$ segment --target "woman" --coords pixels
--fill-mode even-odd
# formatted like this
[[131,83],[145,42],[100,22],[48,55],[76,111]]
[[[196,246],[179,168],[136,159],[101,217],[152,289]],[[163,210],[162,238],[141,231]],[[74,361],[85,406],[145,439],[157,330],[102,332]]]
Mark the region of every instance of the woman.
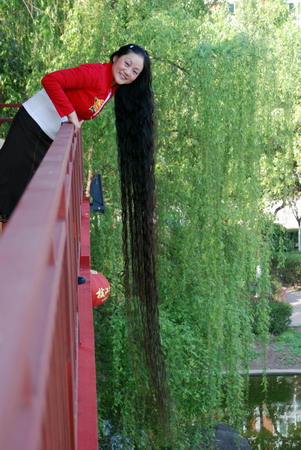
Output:
[[[121,191],[123,234],[123,248],[125,263],[125,274],[126,304],[133,365],[141,369],[134,374],[138,379],[137,386],[144,386],[145,375],[139,355],[143,352],[145,357],[147,375],[154,397],[145,392],[140,392],[140,400],[144,396],[149,409],[159,413],[159,417],[149,419],[153,425],[157,421],[157,431],[163,440],[170,440],[169,397],[163,353],[161,349],[158,303],[155,267],[155,221],[154,217],[155,199],[153,123],[153,114],[154,110],[151,83],[150,58],[144,49],[137,45],[130,44],[122,47],[112,55],[110,63],[104,64],[85,64],[75,68],[58,71],[46,75],[42,80],[43,89],[25,103],[16,115],[4,145],[0,151],[0,222],[7,221],[27,185],[59,130],[62,122],[68,121],[74,124],[75,132],[79,130],[84,120],[94,119],[114,94]],[[150,398],[154,399],[153,409],[149,404]]]
[[[0,222],[7,221],[26,187],[58,132],[62,123],[68,121],[74,124],[75,132],[79,130],[84,120],[94,119],[118,89],[122,90],[130,84],[135,83],[134,87],[118,97],[125,98],[131,109],[135,109],[135,103],[143,90],[149,91],[147,96],[152,104],[150,81],[151,81],[149,56],[143,48],[137,45],[130,44],[122,47],[111,56],[111,62],[104,64],[84,64],[75,68],[62,70],[48,74],[41,80],[44,88],[23,104],[13,122],[5,142],[0,152]],[[138,99],[140,104],[144,100]]]

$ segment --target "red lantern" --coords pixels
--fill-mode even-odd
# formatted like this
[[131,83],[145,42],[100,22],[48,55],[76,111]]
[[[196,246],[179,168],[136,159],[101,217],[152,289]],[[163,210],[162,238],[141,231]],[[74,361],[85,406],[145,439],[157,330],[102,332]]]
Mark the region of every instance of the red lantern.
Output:
[[90,281],[92,297],[92,303],[93,307],[99,306],[101,304],[109,297],[110,293],[110,284],[106,277],[102,274],[94,270],[90,270]]

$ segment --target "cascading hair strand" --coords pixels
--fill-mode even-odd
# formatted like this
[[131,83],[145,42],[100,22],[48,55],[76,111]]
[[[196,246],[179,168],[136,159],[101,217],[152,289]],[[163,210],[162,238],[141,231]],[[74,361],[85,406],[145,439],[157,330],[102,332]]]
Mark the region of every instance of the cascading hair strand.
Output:
[[[137,78],[132,83],[120,86],[115,93],[115,106],[118,152],[119,169],[120,173],[123,231],[123,246],[125,265],[125,278],[127,303],[129,323],[129,337],[131,346],[137,346],[137,336],[140,336],[140,348],[137,352],[138,356],[143,351],[149,377],[149,383],[156,403],[155,410],[159,411],[161,426],[161,433],[165,442],[170,441],[170,405],[163,351],[161,346],[158,301],[155,264],[155,183],[154,170],[155,166],[154,155],[154,104],[153,99],[150,58],[146,51],[140,46],[133,44],[127,44],[112,55],[111,59],[133,52],[143,57],[144,63],[143,69]],[[140,322],[140,331],[136,328]]]

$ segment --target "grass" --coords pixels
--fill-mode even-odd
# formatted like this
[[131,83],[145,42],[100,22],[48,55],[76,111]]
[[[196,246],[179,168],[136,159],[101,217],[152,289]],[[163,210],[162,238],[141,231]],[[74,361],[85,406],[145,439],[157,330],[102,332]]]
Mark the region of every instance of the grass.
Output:
[[[300,328],[291,328],[278,336],[274,336],[270,335],[270,339],[267,343],[268,349],[268,353],[266,361],[267,367],[271,368],[275,368],[293,366],[301,364],[301,332]],[[258,347],[255,342],[255,346],[250,347],[250,361],[254,360],[263,361],[263,350],[260,344]]]
[[292,251],[285,253],[285,258],[293,260],[296,260],[301,261],[301,252],[297,251]]
[[289,357],[295,356],[301,358],[301,332],[293,329],[289,329],[289,330],[274,338],[274,347],[276,351],[287,352]]

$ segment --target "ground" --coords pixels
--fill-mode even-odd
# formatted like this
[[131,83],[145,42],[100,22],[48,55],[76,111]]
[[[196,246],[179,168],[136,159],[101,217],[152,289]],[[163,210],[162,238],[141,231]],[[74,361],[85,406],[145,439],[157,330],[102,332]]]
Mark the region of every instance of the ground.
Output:
[[[297,351],[292,350],[291,345],[286,344],[282,342],[277,341],[275,337],[271,337],[271,340],[268,346],[266,357],[265,367],[269,370],[291,370],[295,369],[301,371],[301,354],[299,357],[300,349]],[[250,370],[262,370],[264,366],[263,357],[262,347],[258,344],[256,351],[258,353],[258,357],[251,361]],[[293,330],[301,334],[301,327],[294,327]]]
[[266,355],[266,363],[263,362],[263,353],[259,344],[256,349],[257,357],[251,361],[250,370],[262,370],[264,366],[269,370],[296,370],[301,371],[301,290],[300,286],[290,286],[285,289],[284,300],[290,303],[293,307],[292,321],[290,331],[279,337],[275,337],[271,336]]

